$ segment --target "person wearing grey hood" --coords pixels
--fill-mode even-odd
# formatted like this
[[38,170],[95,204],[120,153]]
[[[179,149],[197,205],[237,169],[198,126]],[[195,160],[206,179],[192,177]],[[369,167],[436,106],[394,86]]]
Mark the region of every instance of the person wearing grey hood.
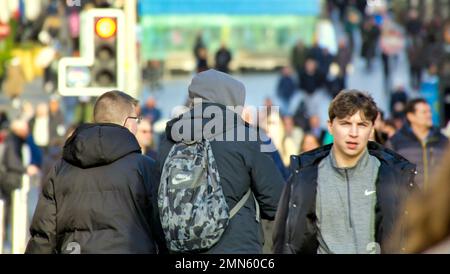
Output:
[[205,253],[234,254],[262,253],[263,241],[263,234],[259,217],[270,220],[274,219],[279,199],[284,183],[282,176],[278,170],[269,154],[271,147],[266,145],[257,137],[258,131],[243,121],[240,115],[245,102],[245,88],[243,84],[227,74],[211,69],[196,75],[189,86],[189,110],[178,117],[168,122],[165,136],[161,142],[159,164],[161,172],[170,150],[175,143],[196,141],[206,139],[210,141],[212,149],[217,166],[224,195],[229,208],[233,208],[241,199],[250,188],[255,199],[247,199],[244,205],[230,221],[221,238],[213,247]]
[[386,251],[385,243],[389,240],[392,229],[399,216],[409,213],[400,211],[403,201],[416,186],[414,182],[415,166],[400,155],[373,142],[369,142],[369,137],[374,128],[374,123],[378,112],[376,104],[370,96],[355,90],[340,92],[329,107],[328,131],[334,136],[334,143],[300,155],[291,157],[291,169],[293,176],[288,180],[281,198],[277,214],[273,236],[275,253],[362,254],[366,253],[377,254]]

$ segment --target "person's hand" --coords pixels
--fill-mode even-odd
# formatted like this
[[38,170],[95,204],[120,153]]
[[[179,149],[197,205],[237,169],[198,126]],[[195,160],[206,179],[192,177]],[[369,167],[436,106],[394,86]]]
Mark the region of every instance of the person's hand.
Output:
[[38,174],[39,172],[39,168],[37,166],[33,165],[29,165],[27,168],[27,173],[29,176],[33,176]]

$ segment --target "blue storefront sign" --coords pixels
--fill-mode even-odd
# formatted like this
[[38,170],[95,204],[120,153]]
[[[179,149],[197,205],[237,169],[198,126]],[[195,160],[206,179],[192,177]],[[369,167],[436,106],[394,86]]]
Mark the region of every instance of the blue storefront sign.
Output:
[[192,14],[215,14],[238,15],[293,15],[312,16],[320,14],[320,0],[140,0],[138,3],[139,14],[142,15],[183,14],[191,15]]

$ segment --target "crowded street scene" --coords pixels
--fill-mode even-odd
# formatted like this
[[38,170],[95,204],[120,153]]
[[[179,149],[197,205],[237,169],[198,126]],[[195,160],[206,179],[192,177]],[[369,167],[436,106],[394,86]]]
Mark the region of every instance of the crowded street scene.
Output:
[[[362,254],[450,254],[450,0],[37,0],[0,0],[0,254]],[[207,261],[187,261],[183,259],[172,266],[177,269],[196,268],[205,270],[220,266]],[[275,268],[276,263],[266,257],[245,262],[247,268]],[[239,268],[240,261],[220,261],[224,267]]]

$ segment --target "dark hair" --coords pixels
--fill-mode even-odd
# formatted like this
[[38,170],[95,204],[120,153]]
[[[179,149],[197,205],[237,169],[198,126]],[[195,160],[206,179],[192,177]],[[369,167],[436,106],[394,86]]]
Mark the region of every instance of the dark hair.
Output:
[[378,113],[378,109],[376,104],[372,97],[366,93],[356,90],[343,90],[334,98],[329,107],[328,113],[330,122],[332,122],[336,117],[342,119],[348,116],[351,116],[360,111],[363,113],[365,119],[368,119],[374,123],[377,117]]
[[428,104],[426,100],[422,98],[416,98],[407,102],[405,109],[405,113],[415,113],[416,109],[416,105],[422,103]]
[[125,93],[120,91],[114,90],[105,93],[98,98],[95,104],[94,109],[94,122],[99,123],[107,123],[122,124],[124,119],[129,115],[133,108],[137,106],[139,101],[135,99],[129,95]]

